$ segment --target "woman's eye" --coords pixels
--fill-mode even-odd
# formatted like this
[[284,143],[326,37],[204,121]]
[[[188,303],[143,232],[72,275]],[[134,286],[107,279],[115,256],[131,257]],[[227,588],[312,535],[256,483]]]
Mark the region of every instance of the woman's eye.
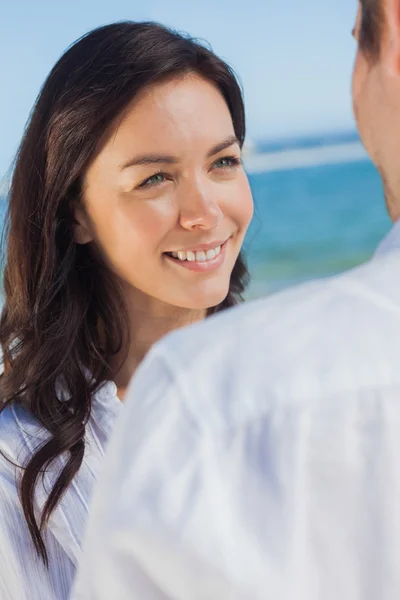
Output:
[[240,165],[241,163],[241,159],[237,157],[231,156],[229,157],[224,157],[218,160],[214,165],[217,168],[228,169],[236,167]]
[[141,188],[150,187],[161,184],[162,183],[166,180],[166,175],[162,173],[157,173],[147,179],[138,186]]

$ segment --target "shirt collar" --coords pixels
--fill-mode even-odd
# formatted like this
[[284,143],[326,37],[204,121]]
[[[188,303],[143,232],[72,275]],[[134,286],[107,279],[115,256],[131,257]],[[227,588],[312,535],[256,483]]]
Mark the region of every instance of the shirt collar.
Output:
[[400,220],[398,220],[393,226],[391,230],[381,242],[378,246],[374,254],[374,258],[378,258],[392,252],[396,250],[400,250]]

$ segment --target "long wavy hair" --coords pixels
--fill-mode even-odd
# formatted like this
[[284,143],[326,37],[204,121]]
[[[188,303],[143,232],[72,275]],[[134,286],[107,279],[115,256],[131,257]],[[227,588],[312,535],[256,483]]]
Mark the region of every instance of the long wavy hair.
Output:
[[[77,245],[74,240],[72,203],[80,198],[83,177],[105,132],[139,92],[148,85],[188,73],[197,73],[217,86],[224,98],[231,114],[236,135],[242,146],[245,136],[245,118],[241,90],[233,71],[206,46],[191,38],[154,23],[121,22],[93,30],[71,46],[55,65],[38,96],[17,155],[11,184],[6,222],[6,261],[4,273],[4,305],[0,320],[0,342],[3,354],[4,373],[0,380],[0,396],[4,406],[21,404],[49,434],[48,441],[38,448],[22,468],[20,494],[23,511],[35,549],[47,566],[49,562],[42,531],[83,462],[85,448],[85,427],[91,413],[92,395],[116,373],[110,366],[123,347],[127,318],[126,308],[113,276],[102,262],[92,245]],[[60,455],[66,458],[64,464],[39,516],[35,516],[34,496],[38,479]],[[213,313],[239,303],[247,281],[247,271],[243,258],[239,256],[233,271],[228,295],[222,304],[208,311]],[[57,392],[62,381],[63,399]]]

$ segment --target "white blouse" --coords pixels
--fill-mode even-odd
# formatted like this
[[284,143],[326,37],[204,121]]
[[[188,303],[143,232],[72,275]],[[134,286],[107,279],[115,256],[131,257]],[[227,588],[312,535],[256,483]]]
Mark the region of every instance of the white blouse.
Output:
[[[0,600],[66,600],[69,595],[81,549],[82,536],[87,516],[89,502],[93,486],[98,476],[108,438],[122,406],[114,383],[108,382],[94,395],[92,415],[87,427],[86,451],[83,465],[64,496],[60,504],[51,517],[44,537],[49,559],[48,570],[38,557],[32,543],[21,505],[18,484],[22,471],[11,464],[25,465],[35,448],[46,439],[46,433],[22,407],[7,407],[0,415]],[[39,483],[36,495],[36,506],[42,507],[47,497],[45,489],[49,490],[59,471],[62,459],[45,475],[43,484]]]

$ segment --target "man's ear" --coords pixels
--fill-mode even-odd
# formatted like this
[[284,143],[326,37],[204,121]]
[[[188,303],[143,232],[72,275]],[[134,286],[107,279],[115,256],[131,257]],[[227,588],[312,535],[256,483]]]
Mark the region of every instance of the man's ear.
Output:
[[74,238],[76,243],[84,245],[93,241],[93,237],[90,225],[90,221],[83,205],[82,202],[78,200],[71,201],[71,207],[73,219],[74,229]]
[[381,36],[381,60],[388,71],[395,76],[400,74],[400,3],[396,0],[380,0],[382,3],[382,15],[383,21],[380,34]]

